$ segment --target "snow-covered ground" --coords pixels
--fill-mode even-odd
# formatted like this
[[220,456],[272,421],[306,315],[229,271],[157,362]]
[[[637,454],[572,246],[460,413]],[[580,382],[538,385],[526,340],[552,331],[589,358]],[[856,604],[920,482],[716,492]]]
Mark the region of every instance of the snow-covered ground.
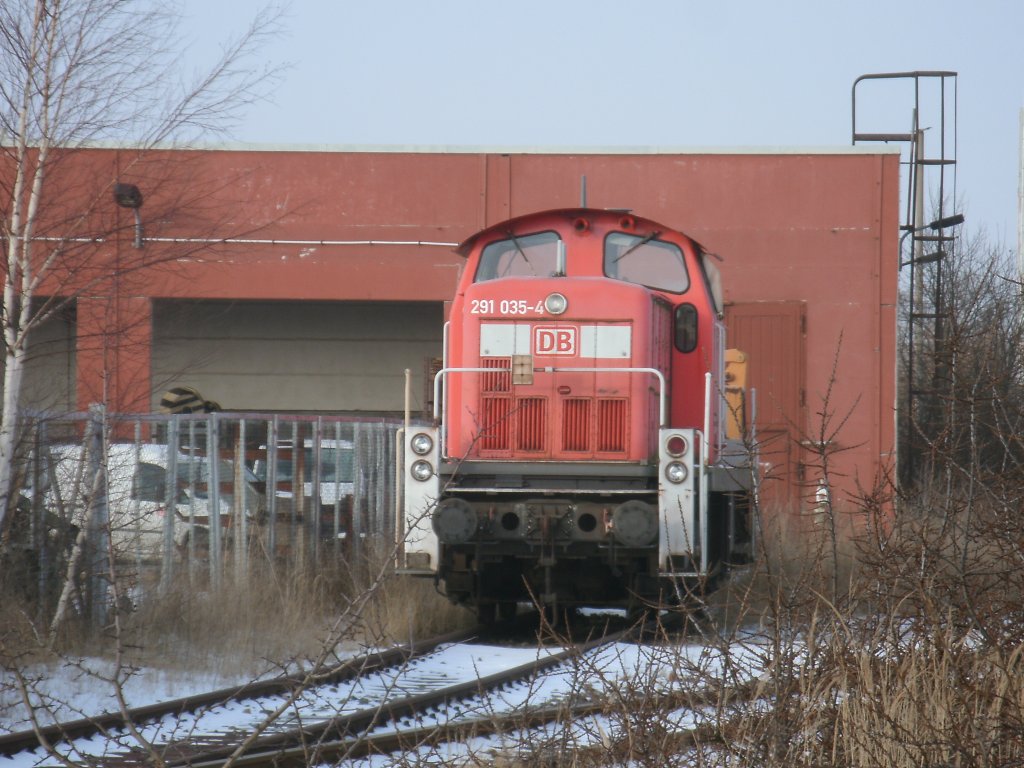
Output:
[[[31,687],[30,694],[35,706],[40,705],[59,721],[73,720],[118,709],[114,686],[110,682],[116,670],[112,662],[97,658],[80,658],[61,663],[29,665],[21,671]],[[226,676],[214,671],[149,668],[135,670],[124,682],[122,687],[129,706],[136,707],[246,683],[252,676]],[[17,678],[13,673],[4,671],[0,691],[0,734],[30,729],[31,725]],[[42,714],[45,725],[50,719]]]

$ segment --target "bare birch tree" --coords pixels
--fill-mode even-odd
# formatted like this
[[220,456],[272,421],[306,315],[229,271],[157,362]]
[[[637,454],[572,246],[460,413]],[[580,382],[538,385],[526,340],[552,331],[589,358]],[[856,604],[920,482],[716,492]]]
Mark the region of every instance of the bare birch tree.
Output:
[[[0,0],[0,239],[4,249],[2,310],[4,371],[0,436],[0,534],[11,504],[25,363],[32,331],[70,303],[110,277],[111,269],[130,271],[150,268],[160,257],[140,248],[141,226],[136,227],[136,248],[129,259],[119,259],[117,265],[95,264],[95,245],[117,235],[116,222],[106,211],[114,205],[110,193],[139,194],[137,189],[117,189],[117,178],[94,180],[69,197],[66,184],[54,182],[55,173],[79,150],[107,142],[130,147],[135,163],[157,148],[185,148],[200,139],[228,134],[246,105],[265,96],[281,72],[279,67],[259,65],[253,55],[276,30],[281,10],[267,6],[236,39],[225,43],[209,68],[189,75],[183,71],[177,13],[152,0]],[[117,203],[131,206],[131,198]]]

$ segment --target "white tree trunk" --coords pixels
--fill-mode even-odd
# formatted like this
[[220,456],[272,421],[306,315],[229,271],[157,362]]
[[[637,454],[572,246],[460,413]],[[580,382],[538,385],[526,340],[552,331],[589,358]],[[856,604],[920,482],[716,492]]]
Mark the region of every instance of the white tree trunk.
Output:
[[19,423],[18,418],[18,401],[24,369],[24,353],[21,347],[15,347],[14,351],[9,349],[5,361],[2,412],[0,412],[0,531],[4,530],[5,518],[9,507],[13,506],[12,500],[14,456],[17,447]]
[[[172,44],[176,39],[175,12],[152,0],[3,0],[0,5],[0,60],[4,61],[0,98],[0,112],[4,149],[0,155],[4,220],[0,225],[4,243],[3,297],[0,309],[6,366],[0,413],[0,536],[6,530],[16,472],[15,454],[20,432],[19,411],[30,330],[81,295],[109,289],[106,283],[115,273],[126,274],[177,259],[176,253],[153,254],[134,248],[132,259],[112,265],[109,274],[98,274],[88,243],[98,244],[119,236],[103,215],[102,201],[113,208],[109,193],[113,180],[97,180],[94,196],[84,198],[80,210],[61,211],[61,191],[43,190],[52,165],[57,168],[74,149],[109,138],[136,143],[139,155],[164,142],[188,141],[231,125],[236,109],[254,101],[275,79],[279,69],[243,66],[257,51],[261,43],[276,33],[279,10],[268,8],[258,14],[244,33],[224,48],[213,65],[190,81],[180,79],[180,51]],[[42,283],[50,279],[46,300],[33,304]]]

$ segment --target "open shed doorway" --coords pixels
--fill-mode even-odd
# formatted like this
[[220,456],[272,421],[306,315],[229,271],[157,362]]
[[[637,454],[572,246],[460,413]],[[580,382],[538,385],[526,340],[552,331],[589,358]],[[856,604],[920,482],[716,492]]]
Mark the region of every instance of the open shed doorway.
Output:
[[[396,415],[403,410],[405,368],[412,370],[414,399],[422,400],[425,361],[441,355],[443,320],[442,302],[378,302],[159,300],[153,306],[152,386],[154,411],[162,393],[172,386],[190,386],[228,411],[262,411],[308,413],[348,413],[368,415]],[[413,410],[421,410],[425,403],[413,402]]]

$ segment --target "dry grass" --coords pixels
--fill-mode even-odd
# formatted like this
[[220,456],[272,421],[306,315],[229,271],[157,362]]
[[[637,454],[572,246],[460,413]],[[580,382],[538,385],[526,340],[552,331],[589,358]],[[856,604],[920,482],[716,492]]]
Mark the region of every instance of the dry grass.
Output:
[[295,659],[315,657],[325,641],[332,619],[340,610],[348,583],[347,574],[336,566],[281,568],[264,563],[254,567],[244,578],[226,574],[220,587],[212,590],[205,575],[189,585],[187,579],[182,579],[164,593],[152,586],[135,609],[123,615],[124,638],[129,646],[138,650],[138,662],[145,665],[171,666],[183,669],[218,669],[235,675]]
[[430,637],[469,627],[474,624],[473,614],[464,608],[455,606],[438,593],[432,581],[420,578],[395,576],[388,580],[371,607],[370,620],[375,622],[382,637],[393,642],[407,642],[411,639]]
[[[761,557],[748,575],[730,582],[714,596],[702,639],[708,650],[730,651],[722,664],[709,664],[680,652],[673,662],[678,679],[688,680],[681,693],[666,698],[655,679],[637,676],[608,701],[607,730],[583,746],[571,740],[519,745],[506,765],[641,766],[723,766],[777,768],[830,766],[916,768],[923,766],[999,767],[1024,765],[1024,521],[1003,504],[945,500],[941,511],[906,508],[882,537],[868,526],[852,526],[833,548],[831,536],[796,535],[777,518],[762,540]],[[680,739],[680,730],[694,724],[679,713],[701,711],[700,728]],[[758,672],[751,678],[739,651],[756,660]],[[690,698],[695,690],[711,692],[711,699],[698,705]],[[746,679],[748,697],[733,685]]]
[[733,573],[707,600],[708,610],[716,624],[724,629],[752,623],[760,624],[766,616],[785,611],[794,621],[797,616],[810,617],[821,600],[838,601],[848,596],[858,580],[863,578],[862,544],[865,528],[862,515],[846,512],[837,515],[839,533],[834,544],[828,528],[817,514],[800,516],[788,511],[773,509],[763,515],[757,543],[756,562]]
[[344,655],[362,647],[407,641],[445,632],[466,624],[470,614],[453,606],[436,593],[432,583],[400,577],[392,573],[383,555],[372,553],[340,562],[325,556],[318,568],[258,565],[244,581],[228,580],[217,590],[177,587],[167,594],[145,601],[126,623],[131,645],[145,650],[148,664],[164,660],[187,669],[236,664],[238,672],[269,663],[280,664],[297,659],[315,659],[329,648],[329,656]]
[[392,552],[370,550],[364,556],[359,566],[353,570],[353,594],[365,594],[372,589],[373,595],[362,618],[363,634],[366,639],[381,643],[408,642],[413,639],[435,636],[470,626],[474,622],[472,613],[451,603],[439,593],[432,579],[395,574],[390,567]]
[[[432,582],[396,577],[386,566],[386,555],[372,554],[343,561],[325,555],[316,567],[310,564],[255,562],[241,575],[226,566],[219,588],[211,588],[208,572],[203,567],[190,573],[184,565],[169,588],[160,589],[158,573],[119,569],[109,625],[98,633],[82,614],[62,625],[54,649],[58,654],[111,657],[119,648],[126,663],[140,667],[217,672],[227,677],[243,677],[304,660],[347,655],[363,647],[424,637],[466,626],[472,615],[453,606],[435,592]],[[47,614],[33,601],[33,591],[6,584],[0,608],[2,652],[7,659],[38,660],[50,657],[46,644]]]

